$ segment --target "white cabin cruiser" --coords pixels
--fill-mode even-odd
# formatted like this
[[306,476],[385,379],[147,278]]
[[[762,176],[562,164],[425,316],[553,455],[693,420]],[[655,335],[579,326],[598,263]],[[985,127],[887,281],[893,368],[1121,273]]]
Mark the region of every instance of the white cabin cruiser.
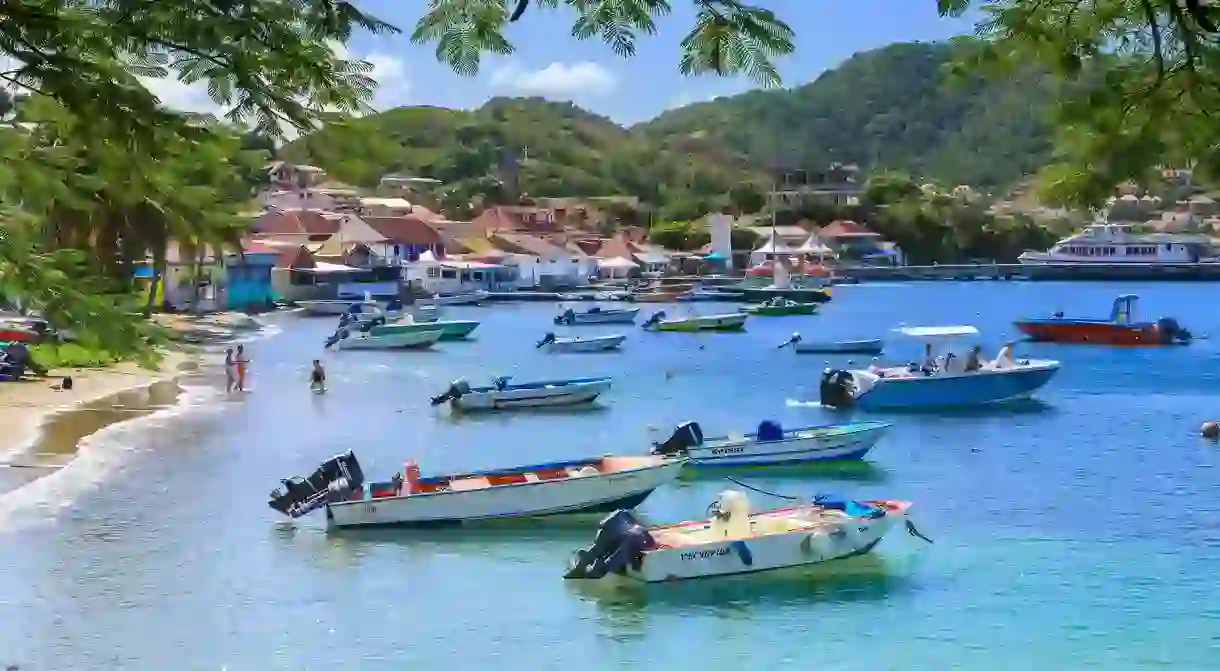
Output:
[[1019,255],[1019,261],[1023,264],[1185,264],[1218,262],[1209,238],[1201,235],[1175,234],[1140,234],[1132,232],[1133,225],[1118,223],[1094,223],[1082,231],[1059,241],[1047,252],[1027,251]]

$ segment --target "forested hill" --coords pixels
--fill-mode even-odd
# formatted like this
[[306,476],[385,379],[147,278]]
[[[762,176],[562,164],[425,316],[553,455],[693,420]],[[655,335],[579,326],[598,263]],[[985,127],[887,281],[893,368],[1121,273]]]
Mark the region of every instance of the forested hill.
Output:
[[513,156],[520,157],[519,192],[534,197],[631,195],[663,208],[663,215],[685,220],[724,205],[729,188],[744,182],[765,183],[764,172],[779,163],[817,170],[834,161],[898,170],[950,184],[1005,185],[1043,166],[1051,146],[1043,111],[1051,97],[1049,80],[1033,75],[989,82],[977,77],[950,85],[945,65],[969,46],[958,44],[900,44],[857,55],[807,85],[785,90],[756,91],[673,110],[629,130],[574,105],[533,98],[496,98],[476,110],[406,107],[324,128],[281,149],[280,158],[323,166],[335,180],[374,187],[382,175],[393,173],[432,177],[445,183],[446,208],[475,199],[514,198],[513,194],[495,194],[502,165]]
[[813,82],[791,89],[756,91],[679,108],[633,128],[633,132],[663,144],[684,137],[693,137],[742,155],[755,165],[795,165],[816,169],[835,161],[899,170],[953,184],[1004,185],[1044,165],[1050,150],[1050,132],[1045,112],[1053,90],[1052,81],[1036,72],[994,81],[975,76],[951,83],[945,65],[971,47],[966,43],[906,43],[858,54]]

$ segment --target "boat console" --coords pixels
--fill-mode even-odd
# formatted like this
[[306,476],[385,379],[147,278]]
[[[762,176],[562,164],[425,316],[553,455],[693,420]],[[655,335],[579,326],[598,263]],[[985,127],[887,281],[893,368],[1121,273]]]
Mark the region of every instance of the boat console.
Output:
[[353,452],[349,451],[343,454],[337,455],[324,462],[307,478],[296,477],[282,480],[283,488],[277,488],[270,495],[269,506],[278,512],[293,518],[298,518],[329,503],[345,500],[356,490],[364,485],[364,474]]
[[593,544],[588,548],[576,552],[564,577],[568,579],[599,579],[612,572],[624,575],[629,565],[636,571],[642,566],[644,552],[656,548],[657,544],[646,527],[639,523],[629,510],[618,510],[602,520]]

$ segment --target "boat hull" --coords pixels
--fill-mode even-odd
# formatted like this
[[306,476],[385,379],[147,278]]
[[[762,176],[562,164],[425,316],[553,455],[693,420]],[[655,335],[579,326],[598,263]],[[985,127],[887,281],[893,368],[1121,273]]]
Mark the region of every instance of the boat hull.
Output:
[[757,316],[791,316],[812,315],[816,313],[817,308],[817,304],[810,303],[791,306],[756,306],[744,309],[747,313]]
[[846,341],[815,343],[797,343],[793,348],[798,353],[847,353],[870,354],[880,354],[883,350],[883,341],[879,339],[869,340]]
[[597,338],[579,339],[559,339],[542,346],[547,352],[556,353],[581,353],[610,351],[618,349],[624,341],[626,336],[622,335],[616,335]]
[[451,401],[451,407],[455,410],[468,412],[570,406],[591,403],[610,389],[612,382],[609,378],[584,382],[558,385],[517,388],[509,388],[502,390],[473,390]]
[[743,329],[748,315],[744,314],[733,314],[731,315],[719,315],[705,316],[674,320],[664,320],[652,326],[649,330],[673,332],[722,331],[735,331]]
[[473,305],[478,304],[486,300],[490,297],[490,292],[479,290],[477,291],[459,294],[445,295],[438,295],[431,300],[438,305]]
[[391,526],[444,526],[518,518],[602,512],[638,506],[655,489],[675,479],[679,474],[683,463],[665,461],[651,466],[596,475],[506,485],[461,491],[448,491],[334,503],[327,507],[328,526],[337,528]]
[[[891,511],[881,518],[846,518],[842,524],[784,533],[776,533],[689,546],[679,546],[645,551],[638,569],[630,565],[623,575],[635,581],[654,583],[745,574],[805,566],[858,556],[870,552],[888,532],[905,518],[904,512]],[[755,517],[781,514],[782,510],[763,513]]]
[[439,340],[459,340],[467,338],[481,323],[477,321],[463,320],[455,320],[451,321],[435,321],[410,324],[394,323],[373,327],[370,333],[377,335],[434,330],[439,328],[442,332]]
[[1069,320],[1024,320],[1015,322],[1015,326],[1032,341],[1047,342],[1133,346],[1158,346],[1172,344],[1172,340],[1168,338],[1153,324],[1120,324],[1097,321]]
[[324,300],[316,301],[297,301],[297,306],[301,308],[306,315],[311,316],[339,316],[346,312],[352,304],[360,301]]
[[598,324],[621,323],[633,323],[640,311],[639,307],[634,309],[620,310],[607,310],[596,312],[575,313],[573,324]]
[[912,409],[977,406],[1005,402],[1029,397],[1052,379],[1059,369],[1059,362],[1045,361],[1010,368],[979,371],[957,375],[943,375],[882,378],[855,399],[857,407],[867,410],[892,409]]
[[861,422],[855,423],[786,430],[782,440],[758,442],[756,435],[749,435],[739,438],[724,437],[708,439],[701,445],[688,448],[690,468],[737,468],[771,466],[786,466],[821,461],[855,460],[864,458],[891,426],[885,422]]
[[359,350],[416,349],[421,349],[430,347],[440,339],[441,334],[439,329],[380,335],[367,335],[353,336],[338,341],[337,346],[343,350]]

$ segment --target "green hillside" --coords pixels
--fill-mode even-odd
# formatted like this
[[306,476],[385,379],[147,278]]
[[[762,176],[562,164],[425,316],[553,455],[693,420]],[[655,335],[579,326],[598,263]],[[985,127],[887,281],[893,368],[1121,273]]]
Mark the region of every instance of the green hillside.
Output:
[[820,169],[835,161],[898,170],[952,184],[1005,185],[1043,166],[1050,152],[1050,132],[1044,113],[1053,91],[1049,79],[1034,73],[995,81],[973,76],[951,83],[945,65],[971,48],[968,43],[898,44],[857,55],[808,84],[791,89],[755,91],[672,110],[632,129],[636,134],[663,143],[690,136],[744,156],[755,165],[776,165]]

